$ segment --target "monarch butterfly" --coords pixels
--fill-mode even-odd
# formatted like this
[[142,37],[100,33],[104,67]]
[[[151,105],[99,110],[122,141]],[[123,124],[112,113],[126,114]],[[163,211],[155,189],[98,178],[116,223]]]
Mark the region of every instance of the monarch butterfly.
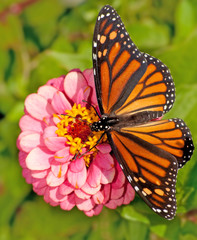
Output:
[[177,171],[191,158],[194,148],[190,131],[182,119],[173,118],[175,119],[151,121],[161,117],[171,109],[175,99],[175,87],[169,70],[161,61],[145,53],[141,53],[130,38],[119,16],[111,6],[107,5],[101,9],[96,22],[93,38],[93,68],[96,91],[101,116],[99,121],[93,123],[91,127],[92,131],[104,131],[107,135],[114,154],[117,159],[124,174],[137,193],[154,212],[167,219],[174,218],[176,211],[176,203],[175,190]]

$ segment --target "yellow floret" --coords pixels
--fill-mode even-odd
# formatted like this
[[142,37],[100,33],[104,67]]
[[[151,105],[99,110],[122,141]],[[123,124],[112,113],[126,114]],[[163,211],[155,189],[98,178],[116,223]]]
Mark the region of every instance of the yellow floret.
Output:
[[[65,115],[54,115],[54,117],[56,117],[60,120],[57,124],[57,128],[56,132],[57,136],[64,137],[66,138],[65,144],[70,145],[70,153],[74,155],[78,155],[80,157],[80,153],[82,153],[82,149],[85,148],[87,152],[90,148],[91,149],[91,153],[83,156],[86,166],[88,167],[92,159],[96,154],[98,150],[94,147],[97,143],[103,132],[91,132],[91,131],[90,127],[92,123],[97,121],[100,119],[99,118],[96,114],[94,109],[93,108],[87,109],[86,107],[82,107],[81,104],[74,104],[71,110],[67,110],[65,111]],[[87,140],[83,141],[82,140],[79,136],[73,137],[71,133],[70,134],[69,129],[73,129],[71,130],[75,131],[76,124],[78,124],[77,121],[81,124],[86,126],[85,130],[89,127],[90,134],[88,131],[88,133]],[[100,142],[104,142],[108,138],[104,137]]]

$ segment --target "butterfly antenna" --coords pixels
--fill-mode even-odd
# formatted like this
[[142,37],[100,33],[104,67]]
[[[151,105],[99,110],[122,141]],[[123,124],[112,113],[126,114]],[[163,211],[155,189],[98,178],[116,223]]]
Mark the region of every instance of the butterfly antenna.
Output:
[[86,120],[79,118],[81,117],[76,117],[66,114],[62,114],[60,115],[68,116],[68,117],[76,119],[82,122],[85,122],[90,123],[85,119]]
[[101,118],[98,112],[94,106],[85,100],[83,100],[81,101],[86,103],[94,109],[96,113],[100,120]]
[[[88,137],[92,134],[88,135],[85,141],[81,147],[78,151],[77,154],[76,153],[74,158],[76,161],[76,159],[79,154],[81,150],[84,146],[88,139]],[[86,151],[85,153],[89,151],[90,150]],[[79,159],[81,157],[80,155]]]

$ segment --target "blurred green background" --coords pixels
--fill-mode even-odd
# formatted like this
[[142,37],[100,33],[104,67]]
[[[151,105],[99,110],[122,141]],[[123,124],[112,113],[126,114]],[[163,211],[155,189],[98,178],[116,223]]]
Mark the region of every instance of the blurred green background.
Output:
[[16,1],[10,0],[1,0],[0,5],[0,139],[0,240],[14,239],[31,240],[70,239],[74,240],[83,239],[102,239],[106,240],[117,239],[128,239],[137,240],[152,239],[193,240],[197,239],[197,155],[195,151],[191,160],[184,168],[179,171],[177,186],[177,196],[178,206],[177,215],[173,221],[168,221],[159,217],[150,210],[143,201],[136,196],[131,205],[121,207],[115,210],[104,209],[99,216],[89,218],[76,209],[66,212],[57,207],[52,207],[45,203],[41,197],[34,194],[31,186],[26,183],[21,174],[22,170],[18,163],[18,152],[16,148],[16,139],[19,132],[18,121],[23,114],[24,100],[29,93],[35,92],[40,85],[45,84],[47,80],[65,74],[74,67],[82,70],[92,67],[92,36],[97,15],[103,5],[110,4],[118,11],[131,37],[140,49],[162,60],[171,70],[176,86],[176,101],[173,108],[165,117],[179,117],[185,120],[193,135],[195,146],[197,142],[197,9],[197,0],[113,0],[109,1],[101,0],[97,1],[73,0],[20,0]]

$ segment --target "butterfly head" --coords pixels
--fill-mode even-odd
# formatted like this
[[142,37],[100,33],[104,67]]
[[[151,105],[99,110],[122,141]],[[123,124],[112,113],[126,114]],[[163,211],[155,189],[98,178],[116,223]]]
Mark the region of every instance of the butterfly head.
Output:
[[101,131],[105,131],[109,130],[110,127],[107,123],[107,117],[102,117],[99,121],[95,122],[91,125],[91,130],[97,132]]
[[109,131],[111,129],[111,125],[112,126],[119,122],[119,119],[114,117],[109,117],[105,115],[103,115],[100,119],[99,121],[95,122],[91,125],[91,130],[94,131],[98,132],[101,131]]

